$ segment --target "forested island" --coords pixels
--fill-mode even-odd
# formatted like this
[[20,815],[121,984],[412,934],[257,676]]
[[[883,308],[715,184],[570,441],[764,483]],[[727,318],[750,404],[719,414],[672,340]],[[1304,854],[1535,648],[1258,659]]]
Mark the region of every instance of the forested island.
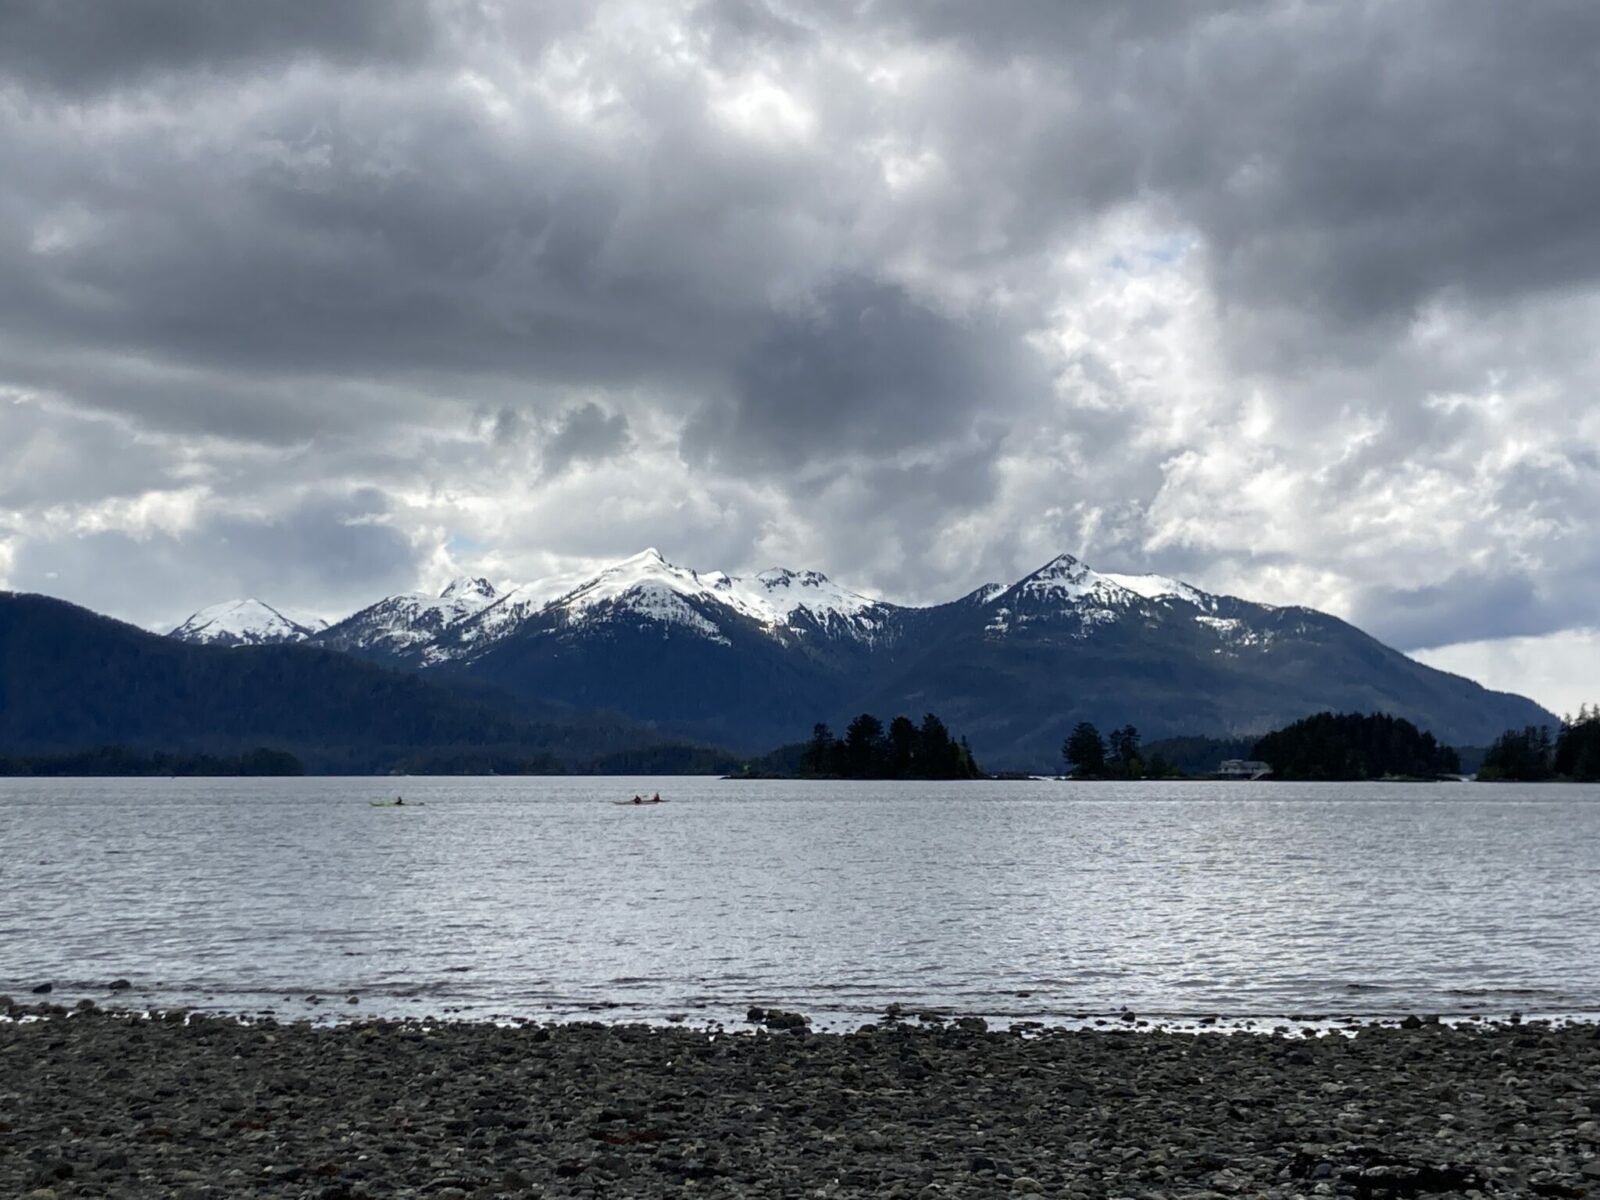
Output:
[[[1078,722],[1062,745],[1062,756],[1072,778],[1101,780],[1209,777],[1227,759],[1257,760],[1278,781],[1356,781],[1372,779],[1435,779],[1462,775],[1462,752],[1441,743],[1409,721],[1392,715],[1322,712],[1255,739],[1194,737],[1168,738],[1142,747],[1137,730],[1128,724],[1103,737],[1090,722]],[[1600,706],[1586,706],[1556,729],[1539,725],[1506,731],[1482,753],[1475,778],[1488,782],[1600,782]]]
[[[1142,749],[1137,728],[1127,724],[1104,738],[1090,722],[1078,722],[1063,744],[1062,756],[1075,779],[1158,779],[1213,774],[1225,757],[1257,760],[1277,780],[1297,781],[1408,778],[1431,779],[1460,773],[1458,753],[1408,721],[1385,714],[1337,714],[1326,712],[1309,716],[1253,741],[1197,738],[1173,739]],[[1169,755],[1181,754],[1186,761],[1181,767]]]
[[1564,722],[1554,734],[1548,726],[1532,726],[1505,732],[1486,750],[1477,777],[1487,781],[1541,782],[1552,781],[1600,782],[1600,706],[1581,706],[1577,716]]
[[736,777],[759,778],[900,779],[942,780],[975,779],[984,777],[965,738],[954,737],[939,716],[928,712],[918,724],[902,714],[885,725],[879,717],[863,712],[849,723],[842,738],[836,736],[827,724],[817,723],[808,742],[782,747],[748,766]]
[[1453,748],[1439,744],[1431,734],[1420,730],[1409,721],[1384,714],[1345,714],[1319,713],[1259,739],[1251,756],[1271,765],[1273,778],[1283,780],[1354,780],[1392,778],[1428,779],[1460,774],[1459,756]]

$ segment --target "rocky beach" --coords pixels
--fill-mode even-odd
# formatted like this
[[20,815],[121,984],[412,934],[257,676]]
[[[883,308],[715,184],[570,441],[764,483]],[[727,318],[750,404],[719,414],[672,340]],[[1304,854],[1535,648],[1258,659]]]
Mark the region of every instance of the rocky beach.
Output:
[[74,1197],[282,1198],[429,1197],[936,1197],[1018,1195],[1077,1197],[1600,1196],[1600,1039],[1593,1025],[1405,1023],[1321,1036],[1068,1030],[987,1031],[978,1020],[882,1021],[848,1034],[812,1034],[794,1014],[754,1014],[760,1023],[728,1032],[671,1027],[363,1021],[315,1027],[180,1013],[150,1015],[8,1004],[0,1030],[0,1194],[46,1200]]

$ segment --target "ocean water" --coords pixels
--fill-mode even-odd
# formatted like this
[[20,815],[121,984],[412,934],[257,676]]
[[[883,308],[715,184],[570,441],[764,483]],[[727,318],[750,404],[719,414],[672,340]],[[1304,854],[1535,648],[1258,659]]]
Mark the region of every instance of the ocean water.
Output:
[[[1241,1017],[1600,1013],[1600,788],[1471,784],[1399,785],[737,782],[712,779],[520,778],[0,781],[0,992],[19,997],[48,980],[55,1001],[107,1000],[110,979],[130,980],[117,1003],[330,1019],[371,1014],[702,1021],[739,1019],[751,1003],[800,1009],[828,1026],[854,1025],[892,1002],[1006,1020],[1076,1021],[1131,1009],[1142,1017]],[[659,787],[670,803],[640,809],[611,802]],[[407,808],[371,807],[400,789]]]

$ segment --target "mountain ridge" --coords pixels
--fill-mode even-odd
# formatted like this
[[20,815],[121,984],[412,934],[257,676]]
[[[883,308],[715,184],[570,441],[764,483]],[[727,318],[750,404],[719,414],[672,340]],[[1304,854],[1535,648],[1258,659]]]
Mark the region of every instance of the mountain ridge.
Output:
[[939,606],[903,606],[852,591],[819,572],[774,568],[751,575],[703,572],[671,563],[652,547],[589,576],[497,591],[484,580],[464,605],[415,593],[386,599],[304,640],[432,676],[477,682],[529,701],[613,710],[666,732],[754,752],[803,737],[817,720],[843,724],[855,711],[938,712],[967,731],[981,760],[1001,768],[1050,769],[1065,729],[1081,718],[1109,727],[1132,722],[1152,737],[1182,734],[1253,735],[1325,709],[1392,712],[1456,744],[1485,744],[1505,728],[1554,720],[1537,704],[1419,664],[1334,616],[1301,606],[1274,606],[1208,591],[1166,575],[1099,573],[1071,554],[1061,554],[1010,584],[988,584]]

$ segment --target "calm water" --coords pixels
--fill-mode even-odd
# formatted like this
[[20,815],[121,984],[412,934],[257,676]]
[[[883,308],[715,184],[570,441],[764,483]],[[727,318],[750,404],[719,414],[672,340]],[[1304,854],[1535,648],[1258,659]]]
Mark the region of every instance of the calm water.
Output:
[[[771,1002],[849,1024],[893,1001],[1021,1020],[1133,1009],[1142,1014],[1600,1013],[1600,789],[1477,785],[1297,785],[843,784],[676,779],[0,780],[0,992],[18,995],[48,979],[67,1003],[123,976],[135,984],[125,1002],[302,1015],[308,994],[327,998],[315,1012],[713,1019]],[[640,810],[607,802],[665,783],[670,804]],[[398,783],[417,808],[371,808]]]

